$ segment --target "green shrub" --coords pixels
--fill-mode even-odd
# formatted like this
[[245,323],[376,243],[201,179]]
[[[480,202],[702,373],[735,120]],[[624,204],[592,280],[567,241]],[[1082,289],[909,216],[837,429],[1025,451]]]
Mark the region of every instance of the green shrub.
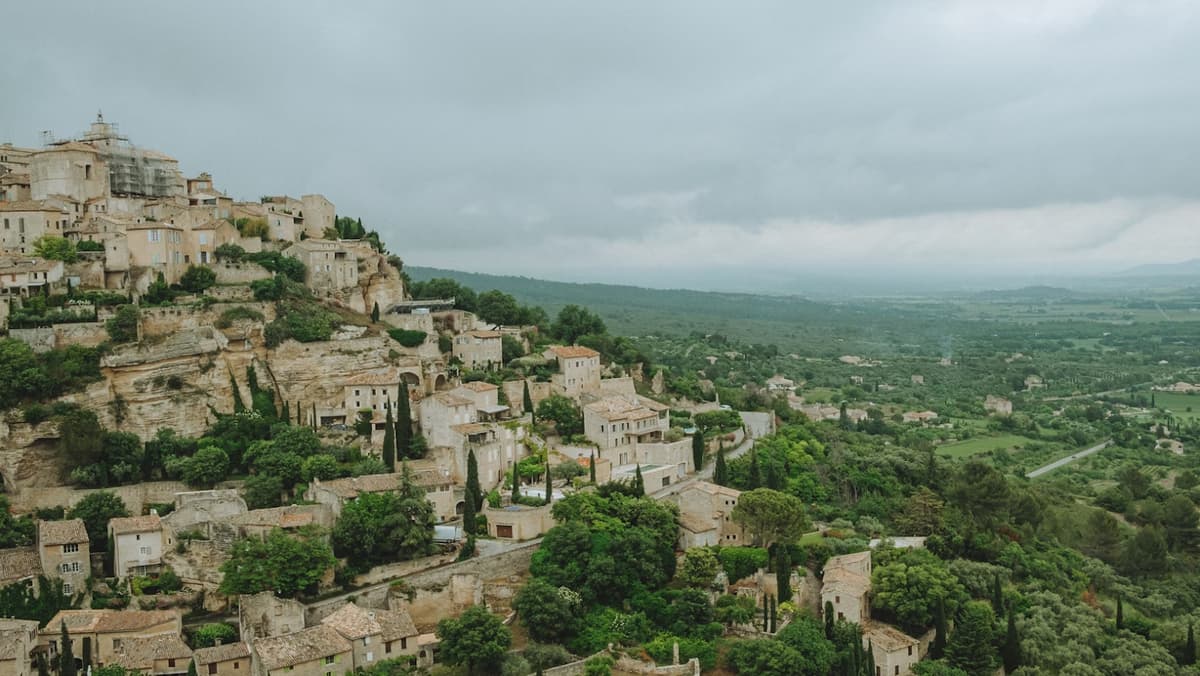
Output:
[[23,412],[23,418],[26,423],[33,425],[38,424],[50,418],[52,414],[51,407],[37,403],[26,406]]
[[140,314],[138,307],[134,305],[122,305],[117,308],[114,316],[106,321],[105,328],[113,343],[128,343],[137,339],[138,325]]
[[77,252],[104,252],[104,246],[101,242],[97,242],[89,240],[83,240],[76,243],[75,247]]
[[264,317],[262,313],[252,308],[244,306],[234,306],[222,312],[215,323],[216,328],[225,329],[231,327],[235,321],[244,320],[263,321]]
[[414,348],[424,343],[428,334],[423,331],[410,330],[395,328],[388,330],[388,334],[395,340],[405,347]]
[[724,547],[719,550],[718,556],[723,568],[728,576],[729,582],[732,583],[754,574],[758,569],[766,567],[768,562],[768,553],[765,549],[754,547]]

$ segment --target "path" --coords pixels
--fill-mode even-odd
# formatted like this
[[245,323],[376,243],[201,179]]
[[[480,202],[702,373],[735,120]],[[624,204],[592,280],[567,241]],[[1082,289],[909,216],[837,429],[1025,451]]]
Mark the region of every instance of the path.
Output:
[[1111,445],[1112,441],[1111,439],[1101,443],[1060,459],[1038,468],[1026,474],[1026,478],[1035,478],[1081,458],[1091,455]]

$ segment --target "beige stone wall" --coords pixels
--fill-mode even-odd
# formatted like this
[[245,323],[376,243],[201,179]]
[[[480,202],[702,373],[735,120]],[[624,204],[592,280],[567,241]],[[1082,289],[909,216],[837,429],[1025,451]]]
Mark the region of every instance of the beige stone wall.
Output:
[[207,265],[215,272],[218,284],[248,284],[254,281],[272,278],[272,273],[256,263],[248,262],[241,262],[235,263],[221,261],[223,262],[211,262]]
[[[242,640],[248,642],[254,639],[277,636],[298,631],[306,627],[305,620],[305,606],[301,602],[276,597],[269,590],[253,595],[242,595],[238,597],[238,620]],[[345,604],[343,600],[337,607]]]
[[499,539],[523,541],[539,537],[556,524],[551,515],[551,505],[532,507],[518,505],[506,508],[483,507],[482,513],[487,517],[488,529],[490,535]]
[[461,360],[467,369],[490,369],[502,363],[502,342],[500,338],[479,338],[466,333],[453,337],[453,355]]
[[323,676],[331,672],[335,674],[352,673],[354,669],[354,661],[351,652],[344,652],[333,655],[334,660],[332,664],[326,664],[323,659],[315,660],[271,671],[264,672],[270,676],[278,675],[295,676]]
[[[72,585],[73,594],[85,589],[87,580],[91,575],[90,544],[79,542],[77,552],[64,552],[64,545],[39,545],[39,554],[44,573],[47,577],[61,579],[64,583]],[[63,571],[63,564],[69,565],[69,570]],[[74,570],[77,564],[79,570]]]
[[115,574],[119,577],[127,577],[132,574],[141,574],[137,568],[144,568],[151,570],[161,565],[165,541],[164,534],[160,531],[121,534],[112,539],[110,530],[110,539],[115,541],[113,568]]

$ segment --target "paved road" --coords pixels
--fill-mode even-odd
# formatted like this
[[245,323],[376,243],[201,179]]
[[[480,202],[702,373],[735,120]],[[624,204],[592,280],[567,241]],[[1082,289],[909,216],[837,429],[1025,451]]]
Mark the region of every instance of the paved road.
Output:
[[1029,478],[1035,478],[1074,461],[1081,458],[1091,455],[1109,446],[1113,442],[1110,440],[1101,443],[1050,463],[1034,470],[1025,475]]

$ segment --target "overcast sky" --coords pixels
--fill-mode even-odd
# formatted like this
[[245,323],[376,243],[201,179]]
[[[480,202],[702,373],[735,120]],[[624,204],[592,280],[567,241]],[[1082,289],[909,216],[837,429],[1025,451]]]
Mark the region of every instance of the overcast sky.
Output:
[[63,138],[84,130],[100,108],[133,142],[176,155],[185,173],[212,172],[219,188],[238,198],[318,192],[377,230],[408,263],[550,278],[732,288],[807,271],[922,267],[955,270],[1091,270],[1200,257],[1200,5],[1193,2],[697,2],[277,2],[57,2],[41,0],[4,8],[5,57],[0,70],[0,141],[37,146],[41,129]]

